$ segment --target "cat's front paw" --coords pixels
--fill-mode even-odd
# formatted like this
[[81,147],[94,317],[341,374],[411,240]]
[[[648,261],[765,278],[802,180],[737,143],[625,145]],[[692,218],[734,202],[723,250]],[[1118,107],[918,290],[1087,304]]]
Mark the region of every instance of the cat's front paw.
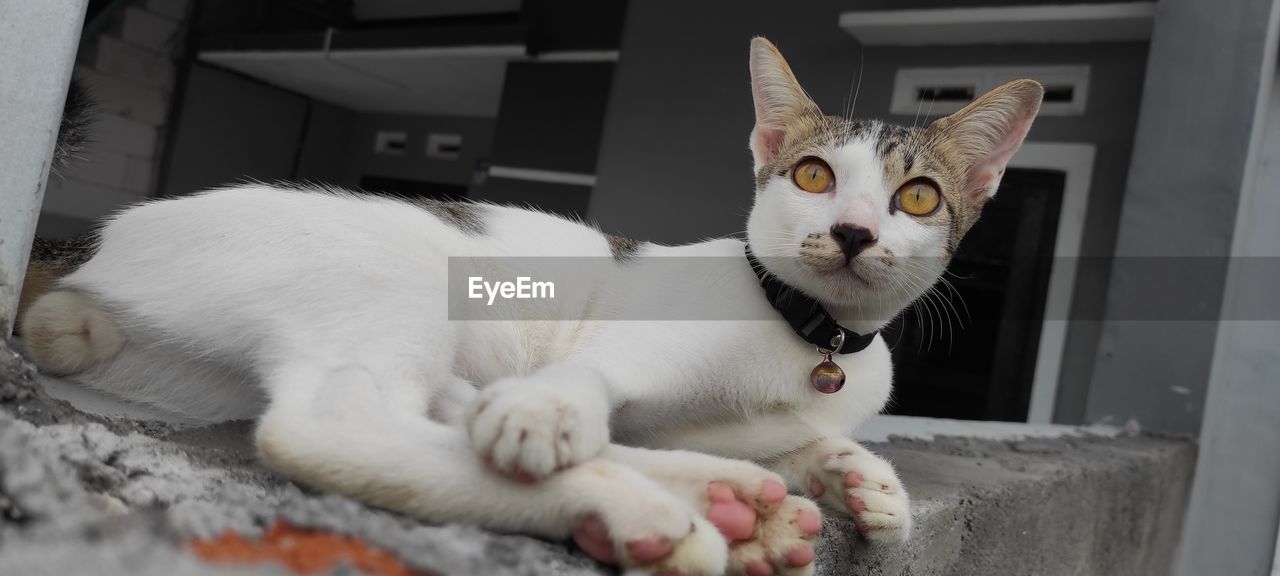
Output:
[[499,472],[523,482],[537,481],[557,471],[585,461],[599,454],[609,442],[607,402],[597,395],[569,386],[559,387],[533,379],[513,379],[496,383],[483,390],[473,405],[468,417],[468,430],[473,448],[488,465]]
[[903,542],[909,537],[912,522],[908,495],[891,464],[852,441],[842,441],[829,446],[818,454],[817,461],[812,463],[807,480],[807,491],[827,507],[851,515],[859,531],[874,542]]

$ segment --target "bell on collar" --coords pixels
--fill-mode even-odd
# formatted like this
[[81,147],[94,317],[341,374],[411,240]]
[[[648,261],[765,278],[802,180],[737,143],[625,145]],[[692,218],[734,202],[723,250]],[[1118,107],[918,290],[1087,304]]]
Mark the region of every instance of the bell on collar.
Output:
[[811,384],[818,391],[827,394],[838,392],[844,385],[846,378],[845,374],[841,367],[833,361],[831,352],[825,352],[823,361],[813,368],[810,375]]

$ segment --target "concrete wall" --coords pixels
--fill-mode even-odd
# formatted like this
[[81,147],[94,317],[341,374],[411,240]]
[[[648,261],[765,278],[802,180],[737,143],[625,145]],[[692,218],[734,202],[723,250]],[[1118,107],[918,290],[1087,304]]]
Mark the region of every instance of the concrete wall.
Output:
[[1275,265],[1258,266],[1257,258],[1280,258],[1280,228],[1274,227],[1271,216],[1280,213],[1280,137],[1280,84],[1272,85],[1267,133],[1257,179],[1242,198],[1233,251],[1238,258],[1235,273],[1228,278],[1224,306],[1224,321],[1218,337],[1201,438],[1202,445],[1213,449],[1204,451],[1197,466],[1197,477],[1183,545],[1182,574],[1266,574],[1271,566],[1280,514],[1280,454],[1268,439],[1280,438],[1280,388],[1274,380],[1280,372],[1280,322],[1273,317],[1257,321],[1235,321],[1250,316],[1251,311],[1268,309],[1280,287]]
[[[1159,277],[1132,266],[1115,266],[1108,282],[1106,311],[1118,319],[1104,322],[1085,414],[1086,420],[1136,421],[1145,428],[1192,435],[1199,432],[1217,332],[1216,312],[1220,310],[1241,190],[1248,187],[1246,163],[1253,152],[1255,117],[1276,46],[1269,43],[1274,0],[1244,0],[1209,4],[1199,0],[1161,0],[1158,8],[1137,131],[1116,244],[1116,256],[1197,258],[1208,267],[1175,278]],[[1198,313],[1203,320],[1132,321],[1124,312],[1146,306],[1166,306]]]
[[[1280,227],[1275,226],[1274,217],[1280,213],[1280,88],[1280,74],[1271,79],[1263,134],[1253,169],[1255,177],[1247,181],[1239,203],[1231,251],[1233,259],[1226,281],[1223,306],[1206,398],[1200,440],[1202,447],[1182,548],[1180,574],[1280,574],[1277,534],[1280,527],[1280,455],[1272,441],[1280,436],[1280,388],[1275,380],[1280,373],[1280,319],[1276,312],[1276,295],[1280,290]],[[1273,7],[1269,45],[1263,53],[1275,55],[1277,9]]]
[[[591,199],[589,215],[607,230],[663,242],[684,242],[742,231],[752,199],[752,179],[747,140],[753,121],[747,66],[747,47],[750,37],[763,34],[779,45],[810,95],[830,114],[844,111],[858,74],[860,45],[836,25],[838,14],[846,10],[933,7],[950,3],[920,0],[908,3],[827,1],[807,3],[803,13],[788,5],[758,0],[740,2],[732,12],[711,4],[652,0],[630,3],[623,39],[622,59],[616,72],[598,167],[599,183]],[[869,48],[862,52],[864,69],[854,116],[885,118],[910,125],[913,117],[887,116],[895,71],[904,66],[1087,64],[1093,68],[1087,114],[1074,117],[1044,117],[1038,120],[1028,140],[1093,143],[1097,149],[1081,254],[1108,257],[1113,251],[1145,67],[1146,44],[1135,43],[1056,46],[986,46],[931,48]],[[1077,322],[1072,326],[1064,355],[1057,422],[1081,422],[1097,344],[1098,323]],[[1075,317],[1098,317],[1105,297],[1107,270],[1089,266],[1079,271],[1073,307]]]
[[83,37],[74,74],[95,101],[96,120],[90,130],[90,138],[79,160],[50,178],[38,233],[46,237],[65,237],[87,232],[92,222],[117,208],[153,194],[156,186],[155,179],[162,151],[158,149],[168,127],[168,116],[176,69],[175,60],[180,52],[190,3],[186,0],[135,0],[103,15],[104,21],[87,23],[88,27],[102,32]]

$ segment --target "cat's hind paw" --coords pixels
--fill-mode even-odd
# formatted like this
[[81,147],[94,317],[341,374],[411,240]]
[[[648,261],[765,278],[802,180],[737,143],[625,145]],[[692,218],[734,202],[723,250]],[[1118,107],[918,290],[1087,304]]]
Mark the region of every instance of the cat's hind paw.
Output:
[[[642,572],[657,575],[676,574],[692,576],[710,576],[723,574],[728,554],[725,540],[711,523],[695,514],[688,516],[687,526],[679,536],[660,536],[658,532],[647,534],[629,521],[613,519],[614,524],[598,515],[587,516],[572,532],[572,539],[585,554],[605,564],[618,565],[632,573]],[[651,510],[646,512],[650,522],[660,514]]]
[[685,451],[633,451],[620,453],[644,473],[684,499],[714,525],[729,544],[729,574],[752,576],[802,576],[812,573],[815,554],[812,542],[821,531],[821,514],[815,503],[803,497],[789,495],[781,477],[752,463]]

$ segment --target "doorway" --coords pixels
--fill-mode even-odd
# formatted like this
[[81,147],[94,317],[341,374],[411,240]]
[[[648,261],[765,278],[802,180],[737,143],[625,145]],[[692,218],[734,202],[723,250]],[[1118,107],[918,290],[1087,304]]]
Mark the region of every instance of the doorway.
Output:
[[962,242],[934,296],[916,303],[882,332],[891,348],[895,371],[894,401],[889,408],[890,414],[980,420],[1027,421],[1065,185],[1066,174],[1057,170],[1008,169],[995,200],[985,207],[982,216]]

